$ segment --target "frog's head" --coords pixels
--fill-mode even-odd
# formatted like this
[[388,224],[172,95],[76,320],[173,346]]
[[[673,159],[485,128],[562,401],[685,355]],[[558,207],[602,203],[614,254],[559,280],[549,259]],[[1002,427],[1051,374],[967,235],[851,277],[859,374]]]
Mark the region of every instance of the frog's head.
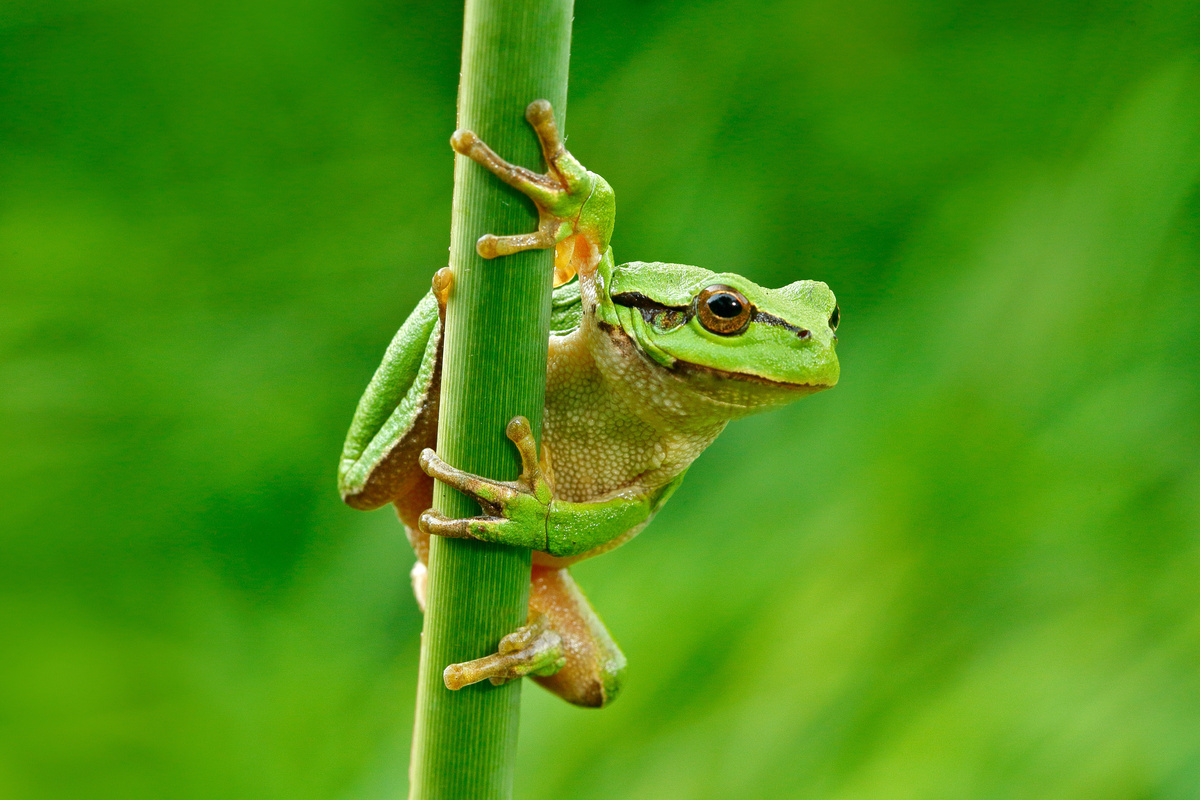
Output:
[[765,409],[835,385],[840,375],[836,347],[839,312],[835,297],[826,283],[801,280],[778,289],[764,288],[737,274],[713,272],[694,266],[636,262],[615,268],[606,288],[611,305],[604,310],[650,359],[709,398],[740,409],[739,415]]

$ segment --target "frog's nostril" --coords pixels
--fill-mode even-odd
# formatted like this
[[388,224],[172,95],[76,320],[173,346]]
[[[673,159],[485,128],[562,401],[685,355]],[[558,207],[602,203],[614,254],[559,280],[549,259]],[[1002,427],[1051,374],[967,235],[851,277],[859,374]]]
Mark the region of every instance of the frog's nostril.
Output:
[[811,336],[811,332],[806,329],[798,329],[796,334],[800,340],[808,340]]

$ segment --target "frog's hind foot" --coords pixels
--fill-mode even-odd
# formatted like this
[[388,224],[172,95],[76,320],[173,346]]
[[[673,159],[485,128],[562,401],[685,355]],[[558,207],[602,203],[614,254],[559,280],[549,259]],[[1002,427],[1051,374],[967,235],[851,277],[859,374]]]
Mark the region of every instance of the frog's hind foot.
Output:
[[590,173],[565,148],[558,130],[550,103],[545,100],[536,100],[526,108],[526,118],[537,134],[548,169],[545,175],[505,161],[472,131],[459,129],[451,138],[451,146],[458,153],[470,158],[486,168],[507,184],[522,192],[533,200],[539,211],[539,226],[535,233],[500,236],[485,234],[477,242],[476,249],[480,256],[490,259],[532,249],[549,249],[575,233],[581,212],[597,185],[597,177]]
[[562,669],[566,662],[561,636],[550,627],[547,617],[539,613],[531,622],[503,638],[499,643],[497,653],[467,662],[452,664],[445,668],[443,675],[444,682],[448,689],[457,690],[486,679],[497,685],[529,675],[548,677]]

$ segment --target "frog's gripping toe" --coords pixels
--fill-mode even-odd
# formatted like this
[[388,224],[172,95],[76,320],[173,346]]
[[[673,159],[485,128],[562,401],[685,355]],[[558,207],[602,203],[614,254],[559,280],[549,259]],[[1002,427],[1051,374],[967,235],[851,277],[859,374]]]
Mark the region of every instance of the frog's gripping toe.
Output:
[[499,529],[504,520],[499,518],[476,517],[472,518],[452,519],[432,510],[427,510],[421,514],[418,523],[421,533],[448,538],[468,538],[483,541],[496,541],[500,539]]
[[497,481],[481,477],[450,466],[431,449],[425,449],[419,459],[420,466],[428,475],[475,499],[485,513],[479,517],[451,519],[431,509],[424,512],[419,519],[419,528],[423,533],[450,538],[468,538],[542,550],[546,545],[546,524],[552,495],[539,464],[536,444],[528,419],[516,416],[508,425],[506,432],[521,456],[522,472],[516,481]]
[[565,148],[558,130],[550,103],[545,100],[536,100],[526,108],[526,118],[536,133],[547,165],[547,173],[537,173],[504,160],[472,131],[460,129],[452,135],[450,143],[455,152],[472,159],[533,200],[539,211],[539,227],[534,233],[500,236],[485,234],[477,242],[476,249],[480,256],[489,259],[533,249],[549,249],[571,234],[582,207],[592,193],[594,178]]
[[471,661],[449,665],[444,671],[443,679],[447,689],[456,690],[487,679],[495,686],[527,675],[550,676],[559,671],[566,663],[561,636],[551,628],[545,616],[540,614],[531,623],[520,628],[502,639],[495,654]]

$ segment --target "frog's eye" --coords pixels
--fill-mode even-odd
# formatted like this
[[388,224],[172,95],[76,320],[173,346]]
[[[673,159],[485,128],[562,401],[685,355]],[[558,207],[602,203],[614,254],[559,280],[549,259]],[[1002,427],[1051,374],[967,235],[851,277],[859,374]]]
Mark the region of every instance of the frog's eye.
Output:
[[728,336],[742,334],[746,329],[753,316],[754,308],[744,295],[734,288],[724,285],[713,285],[702,290],[694,299],[694,311],[704,328],[716,334]]
[[840,307],[836,305],[829,319],[829,326],[835,333],[840,321]]

